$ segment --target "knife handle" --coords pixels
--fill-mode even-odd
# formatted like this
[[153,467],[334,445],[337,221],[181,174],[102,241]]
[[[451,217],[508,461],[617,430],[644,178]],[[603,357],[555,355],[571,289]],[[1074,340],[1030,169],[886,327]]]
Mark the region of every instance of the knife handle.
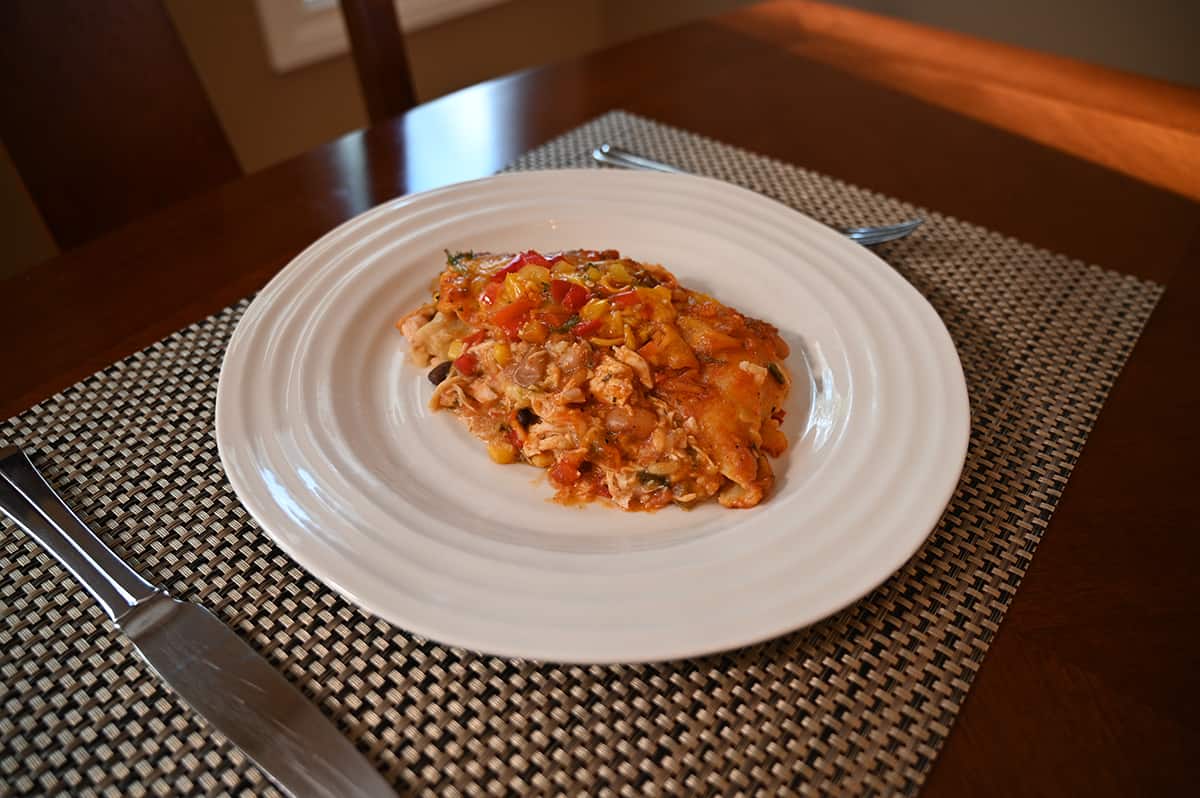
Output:
[[24,453],[17,446],[0,447],[0,508],[60,562],[83,586],[115,622],[140,603],[161,592],[131,569],[88,528],[62,500]]

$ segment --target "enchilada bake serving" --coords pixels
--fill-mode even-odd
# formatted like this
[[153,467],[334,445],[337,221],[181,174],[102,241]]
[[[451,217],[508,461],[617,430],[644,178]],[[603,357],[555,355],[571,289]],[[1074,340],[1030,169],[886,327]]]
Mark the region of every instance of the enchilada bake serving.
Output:
[[791,379],[784,363],[789,348],[773,325],[748,317],[702,293],[683,288],[666,268],[621,257],[617,251],[578,250],[549,254],[527,251],[519,254],[447,253],[446,267],[436,281],[432,300],[396,322],[417,364],[427,368],[435,387],[430,406],[451,411],[485,442],[491,459],[500,464],[523,462],[547,469],[558,501],[570,504],[604,498],[627,510],[655,510],[672,503],[690,506],[714,497],[726,507],[747,509],[768,496],[775,480],[768,456],[779,456],[788,444],[780,427]]

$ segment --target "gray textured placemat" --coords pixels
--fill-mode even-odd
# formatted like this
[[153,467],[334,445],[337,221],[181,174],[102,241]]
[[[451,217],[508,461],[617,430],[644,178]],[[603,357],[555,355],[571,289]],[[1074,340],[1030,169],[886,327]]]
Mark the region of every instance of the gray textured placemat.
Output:
[[[615,111],[526,155],[515,168],[587,166],[590,148],[604,139],[762,192],[833,225],[924,215],[930,222],[912,237],[879,252],[926,296],[945,320],[960,352],[971,395],[973,432],[961,485],[936,531],[914,559],[873,594],[821,624],[771,642],[719,656],[651,666],[565,667],[495,659],[427,642],[358,610],[303,571],[271,543],[239,505],[222,473],[213,436],[213,408],[221,356],[245,301],[159,342],[0,425],[0,442],[21,442],[81,513],[138,571],[182,597],[206,604],[297,683],[402,791],[430,795],[580,792],[602,795],[914,793],[923,781],[1026,569],[1102,402],[1160,294],[1161,287],[1062,257],[978,227],[688,133]],[[155,679],[88,598],[47,555],[5,519],[0,555],[0,784],[14,794],[274,793],[262,774]]]

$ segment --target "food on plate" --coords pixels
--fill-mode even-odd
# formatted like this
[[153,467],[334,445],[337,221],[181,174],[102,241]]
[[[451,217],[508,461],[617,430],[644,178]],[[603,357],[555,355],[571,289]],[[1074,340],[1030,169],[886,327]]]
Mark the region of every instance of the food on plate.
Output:
[[615,250],[576,250],[547,254],[447,253],[446,265],[433,288],[433,299],[396,322],[411,346],[411,356],[435,385],[430,407],[454,412],[486,446],[491,459],[500,464],[524,462],[547,470],[558,501],[570,504],[604,498],[627,510],[655,510],[672,503],[688,506],[713,498],[731,509],[752,507],[768,496],[775,479],[768,456],[778,457],[788,445],[781,426],[791,379],[785,364],[789,348],[774,326],[744,315],[705,294],[682,287],[666,268],[621,257]]

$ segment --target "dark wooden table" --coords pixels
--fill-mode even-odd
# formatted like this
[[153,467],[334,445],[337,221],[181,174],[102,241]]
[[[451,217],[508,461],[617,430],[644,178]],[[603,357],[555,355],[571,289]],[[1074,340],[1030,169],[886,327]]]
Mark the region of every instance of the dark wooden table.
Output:
[[[816,24],[806,4],[776,3],[471,88],[184,202],[1,284],[4,310],[0,317],[0,417],[10,416],[133,351],[256,290],[310,242],[350,216],[399,194],[491,173],[527,149],[609,109],[624,108],[952,214],[1087,261],[1163,282],[1168,288],[1094,429],[1050,526],[924,791],[929,796],[1056,794],[1085,795],[1180,794],[1200,779],[1200,528],[1196,520],[1200,397],[1200,210],[1196,202],[970,118],[1005,124],[960,103],[993,90],[1020,70],[984,69],[976,45],[960,48],[968,61],[928,61],[936,46],[911,57],[922,68],[893,69],[882,83],[856,77],[879,51],[861,35],[871,21],[856,20],[856,37]],[[1200,102],[1187,90],[1160,85],[1165,102],[1147,112],[1148,150],[1166,140],[1152,131],[1187,132]],[[1059,83],[1037,69],[1044,85],[1070,88],[1070,81],[1083,81],[1094,97],[1120,98],[1126,77],[1071,67]],[[1084,144],[1105,142],[1105,129],[1095,126]],[[1048,141],[1044,124],[1030,115],[1037,140]],[[1180,153],[1184,170],[1196,164],[1195,152]],[[1115,137],[1129,118],[1111,114]],[[1182,173],[1176,188],[1200,177]]]

